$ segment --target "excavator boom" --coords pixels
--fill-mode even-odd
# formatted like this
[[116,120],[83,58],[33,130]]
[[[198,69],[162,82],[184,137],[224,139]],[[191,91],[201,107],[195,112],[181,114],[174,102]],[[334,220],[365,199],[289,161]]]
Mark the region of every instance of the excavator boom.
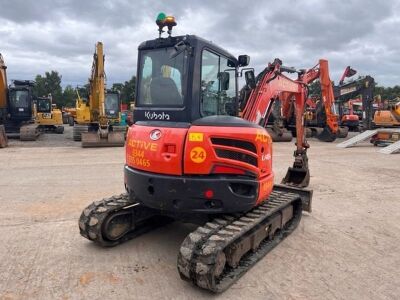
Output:
[[88,132],[81,132],[82,147],[123,147],[125,143],[124,131],[113,131],[119,126],[110,126],[110,121],[106,114],[105,103],[105,80],[104,61],[103,44],[99,41],[96,46],[96,50],[94,54],[91,75],[89,82],[90,86],[89,103],[90,119],[92,124],[93,123],[97,125],[92,127],[89,126]]
[[[302,75],[302,79],[304,83],[309,84],[318,79],[320,83],[321,89],[321,99],[323,107],[323,111],[319,112],[323,114],[323,124],[318,124],[316,125],[323,126],[321,131],[320,127],[317,129],[311,128],[316,132],[315,136],[320,140],[327,142],[331,142],[335,140],[337,136],[339,130],[338,123],[338,116],[335,110],[334,103],[334,93],[331,80],[329,74],[329,66],[328,61],[324,59],[320,59],[318,64],[312,68],[308,70]],[[307,99],[308,107],[312,107],[317,115],[317,107],[315,103],[310,105],[311,99]],[[315,118],[317,119],[320,117],[315,114]]]

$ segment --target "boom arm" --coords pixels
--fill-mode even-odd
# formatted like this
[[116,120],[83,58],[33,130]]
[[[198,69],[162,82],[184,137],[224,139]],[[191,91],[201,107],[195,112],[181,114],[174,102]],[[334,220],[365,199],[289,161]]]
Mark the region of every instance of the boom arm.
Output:
[[298,80],[292,80],[281,73],[284,72],[297,72],[291,68],[283,67],[282,62],[277,58],[273,63],[268,66],[255,88],[251,92],[243,111],[243,118],[247,120],[258,124],[265,127],[271,112],[272,103],[277,100],[282,102],[283,107],[289,106],[289,102],[293,102],[296,124],[296,151],[294,152],[295,160],[293,167],[288,170],[287,174],[283,180],[283,183],[290,184],[302,187],[307,186],[309,182],[309,177],[308,160],[306,151],[309,146],[305,139],[303,118],[306,99],[306,85],[299,76]]
[[105,81],[104,62],[103,45],[100,41],[96,45],[96,51],[94,54],[92,67],[91,78],[89,79],[90,87],[90,92],[89,99],[90,107],[92,115],[92,120],[99,121],[103,126],[104,119],[107,123],[106,119],[104,99],[105,99]]
[[336,135],[338,131],[338,117],[334,109],[334,102],[335,100],[334,93],[331,81],[329,74],[329,69],[328,60],[320,59],[318,64],[312,68],[307,71],[302,77],[303,83],[309,84],[318,78],[320,80],[322,99],[326,116],[326,120],[327,130],[331,131],[326,133],[326,135]]

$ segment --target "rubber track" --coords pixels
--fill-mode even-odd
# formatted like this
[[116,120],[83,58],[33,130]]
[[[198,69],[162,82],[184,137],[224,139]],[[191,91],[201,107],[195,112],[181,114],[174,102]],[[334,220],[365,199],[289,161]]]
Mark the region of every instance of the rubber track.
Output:
[[28,125],[22,125],[20,128],[20,140],[23,141],[34,141],[37,139],[40,134],[40,133],[38,125],[34,124],[30,124]]
[[[108,198],[104,198],[103,200],[94,202],[84,209],[79,220],[79,224],[80,234],[84,237],[92,241],[101,246],[108,247],[112,247],[134,238],[144,233],[157,228],[170,222],[170,220],[159,216],[155,216],[152,214],[149,218],[135,227],[135,229],[129,232],[119,239],[115,241],[111,241],[103,238],[102,230],[102,226],[106,219],[114,213],[121,211],[126,207],[128,207],[136,203],[129,200],[129,197],[127,193]],[[139,205],[126,209],[132,211],[132,218],[138,210],[147,210]]]
[[84,132],[88,132],[88,126],[86,125],[75,124],[73,127],[73,140],[76,141],[81,141],[81,134]]
[[[266,202],[245,214],[236,216],[226,215],[217,218],[194,231],[188,235],[182,244],[178,256],[178,270],[182,279],[187,280],[202,288],[215,292],[221,292],[225,290],[236,281],[250,268],[270,251],[297,227],[300,221],[302,212],[301,205],[301,200],[298,195],[291,193],[277,191],[273,191]],[[294,203],[293,218],[287,222],[284,228],[271,239],[265,239],[254,252],[250,251],[242,257],[238,267],[234,268],[226,266],[222,274],[217,279],[213,274],[217,255],[235,241],[239,241],[253,230],[266,223],[283,209]]]

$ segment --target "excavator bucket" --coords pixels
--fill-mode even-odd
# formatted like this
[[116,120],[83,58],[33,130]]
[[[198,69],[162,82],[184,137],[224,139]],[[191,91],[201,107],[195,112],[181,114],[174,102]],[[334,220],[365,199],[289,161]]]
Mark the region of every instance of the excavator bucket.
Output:
[[0,148],[4,148],[8,146],[8,141],[7,136],[6,134],[4,125],[0,125]]
[[283,184],[291,186],[300,187],[306,187],[309,185],[310,177],[309,169],[305,168],[289,167],[285,177],[283,178],[282,183]]
[[283,184],[300,188],[307,187],[309,184],[310,179],[310,175],[308,165],[308,158],[306,152],[301,153],[297,154],[295,151],[295,160],[293,164],[293,167],[289,167],[285,177],[283,178],[282,183]]
[[124,132],[109,132],[106,137],[101,137],[99,133],[97,132],[83,132],[82,135],[82,147],[86,148],[103,147],[122,147],[125,145],[125,141]]
[[331,142],[335,141],[336,137],[336,134],[332,133],[331,129],[329,127],[325,126],[321,131],[320,128],[318,128],[316,137],[320,140],[324,142]]

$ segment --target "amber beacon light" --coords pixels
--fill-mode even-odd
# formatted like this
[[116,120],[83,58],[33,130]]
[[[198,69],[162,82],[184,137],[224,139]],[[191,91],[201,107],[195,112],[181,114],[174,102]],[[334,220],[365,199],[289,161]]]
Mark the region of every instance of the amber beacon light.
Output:
[[161,38],[161,34],[165,31],[162,29],[166,26],[168,29],[167,33],[170,36],[172,32],[172,28],[177,25],[176,21],[174,16],[166,16],[166,14],[164,13],[159,13],[156,20],[156,24],[158,25],[159,29],[159,35]]

